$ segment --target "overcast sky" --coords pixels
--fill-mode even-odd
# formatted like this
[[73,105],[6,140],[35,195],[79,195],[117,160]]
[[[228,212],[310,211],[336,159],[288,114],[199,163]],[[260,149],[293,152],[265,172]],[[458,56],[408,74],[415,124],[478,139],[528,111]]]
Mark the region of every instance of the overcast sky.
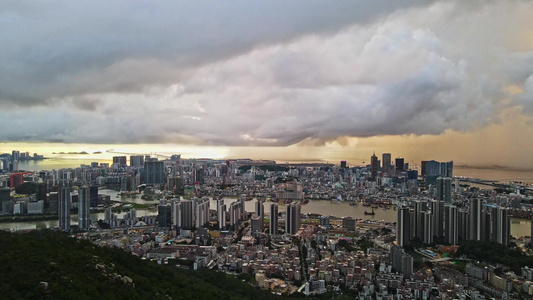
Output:
[[377,137],[444,137],[455,134],[471,135],[485,133],[492,126],[516,126],[516,119],[522,120],[515,142],[533,136],[531,125],[533,104],[533,1],[297,1],[38,1],[0,1],[0,140],[76,143],[135,144],[159,143],[234,146],[269,146],[347,144],[346,139]]

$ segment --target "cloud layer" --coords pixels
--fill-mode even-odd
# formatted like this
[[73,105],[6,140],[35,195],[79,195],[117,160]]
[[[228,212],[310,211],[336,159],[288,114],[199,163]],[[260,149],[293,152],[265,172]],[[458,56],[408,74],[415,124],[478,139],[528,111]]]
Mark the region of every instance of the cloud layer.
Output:
[[437,135],[447,130],[468,131],[499,121],[497,116],[505,108],[520,105],[527,116],[533,112],[533,20],[533,4],[527,1],[497,2],[475,1],[449,1],[432,3],[409,1],[372,1],[371,5],[351,1],[325,5],[319,1],[253,3],[237,1],[222,4],[216,1],[201,7],[195,2],[118,2],[109,6],[96,2],[88,8],[72,3],[52,3],[38,8],[32,3],[0,8],[0,39],[3,43],[0,53],[0,139],[15,141],[53,141],[95,143],[182,143],[222,145],[289,145],[306,140],[318,144],[346,136],[363,137],[384,135],[425,134]]

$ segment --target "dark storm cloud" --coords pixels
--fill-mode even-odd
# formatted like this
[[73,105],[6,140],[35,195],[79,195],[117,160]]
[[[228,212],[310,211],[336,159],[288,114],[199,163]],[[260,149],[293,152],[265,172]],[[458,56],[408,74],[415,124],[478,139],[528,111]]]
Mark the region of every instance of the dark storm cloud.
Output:
[[168,85],[180,80],[186,70],[248,51],[254,47],[288,40],[309,33],[333,31],[353,22],[367,22],[382,14],[386,14],[400,7],[407,7],[419,4],[415,1],[338,1],[327,3],[316,1],[270,1],[260,2],[238,1],[92,1],[84,4],[64,1],[18,1],[0,3],[0,39],[2,43],[0,81],[0,102],[14,102],[22,105],[47,103],[52,98],[92,93],[138,91],[148,85]]
[[[0,6],[0,25],[9,24],[13,30],[0,30],[0,41],[7,41],[0,54],[0,125],[5,129],[0,138],[7,140],[25,139],[91,143],[184,143],[214,145],[288,145],[307,140],[319,144],[346,136],[366,137],[383,135],[424,134],[437,135],[447,130],[466,131],[497,121],[499,112],[507,106],[522,105],[527,113],[531,102],[531,45],[522,39],[531,33],[533,3],[517,1],[507,3],[474,1],[465,5],[460,1],[433,3],[412,1],[332,2],[305,1],[253,2],[148,2],[133,2],[92,2],[87,8],[71,2],[27,3]],[[524,93],[512,95],[505,91],[511,85],[521,88]]]

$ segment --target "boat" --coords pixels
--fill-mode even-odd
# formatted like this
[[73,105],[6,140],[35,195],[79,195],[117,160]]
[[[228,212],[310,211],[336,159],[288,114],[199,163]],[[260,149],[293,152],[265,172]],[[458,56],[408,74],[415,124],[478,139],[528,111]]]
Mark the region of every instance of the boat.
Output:
[[348,205],[353,206],[357,206],[357,203],[353,202],[352,202]]
[[303,204],[308,204],[309,202],[309,200],[307,199],[305,199],[300,202]]
[[375,213],[373,207],[371,212],[369,212],[365,211],[364,214],[365,215],[375,215]]
[[279,201],[279,199],[277,198],[273,198],[269,201],[276,203],[280,202]]
[[283,202],[286,204],[290,204],[292,201],[292,199],[287,199]]
[[254,200],[253,199],[253,197],[248,197],[243,200],[248,201]]

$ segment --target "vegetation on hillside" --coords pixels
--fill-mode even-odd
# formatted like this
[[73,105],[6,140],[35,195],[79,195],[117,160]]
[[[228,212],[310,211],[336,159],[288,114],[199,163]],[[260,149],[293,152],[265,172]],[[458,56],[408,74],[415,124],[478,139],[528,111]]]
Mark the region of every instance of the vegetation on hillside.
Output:
[[230,275],[210,270],[191,271],[178,268],[174,266],[162,266],[152,262],[142,260],[118,248],[102,248],[87,241],[70,238],[63,234],[47,230],[24,233],[12,233],[0,231],[0,273],[3,277],[0,281],[0,296],[6,299],[275,299],[279,297],[251,286]]
[[502,245],[496,242],[480,241],[465,241],[460,246],[460,247],[456,253],[456,256],[466,255],[469,258],[482,261],[499,263],[511,267],[515,272],[520,273],[520,268],[524,266],[533,266],[533,257],[524,255],[520,250]]

